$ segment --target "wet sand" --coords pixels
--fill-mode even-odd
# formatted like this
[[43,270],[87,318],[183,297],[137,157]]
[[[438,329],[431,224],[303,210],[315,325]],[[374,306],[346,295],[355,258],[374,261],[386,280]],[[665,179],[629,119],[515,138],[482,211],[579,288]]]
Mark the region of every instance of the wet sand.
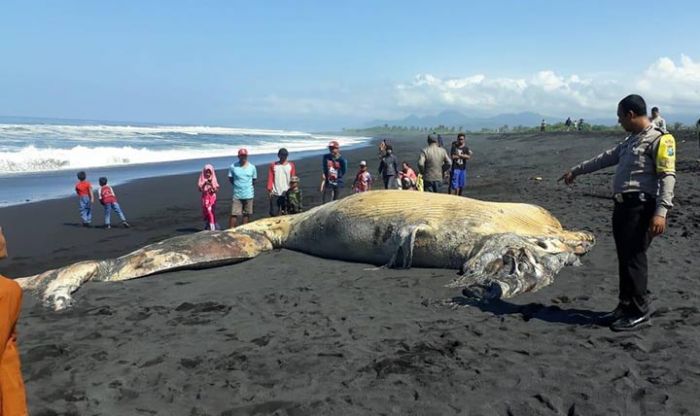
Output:
[[[611,231],[612,202],[608,199],[612,169],[581,177],[571,189],[555,182],[564,169],[617,143],[622,135],[547,134],[543,135],[483,137],[468,139],[475,154],[470,166],[468,196],[494,201],[521,201],[539,204],[554,213],[566,227],[594,231],[599,241],[580,267],[565,269],[550,287],[508,301],[474,305],[460,296],[459,290],[444,288],[456,271],[433,269],[385,270],[368,265],[320,259],[282,249],[234,266],[198,271],[182,271],[121,283],[89,283],[76,294],[76,308],[57,314],[41,307],[27,294],[19,329],[23,365],[32,415],[75,414],[84,415],[295,415],[322,414],[507,415],[698,414],[700,323],[698,269],[700,254],[700,168],[695,140],[679,134],[678,188],[667,234],[653,242],[650,252],[650,283],[655,309],[652,326],[638,332],[617,334],[594,324],[595,316],[616,306],[617,267]],[[124,254],[144,244],[202,228],[194,174],[137,181],[115,189],[134,229],[80,229],[75,200],[59,200],[0,209],[0,222],[6,230],[11,257],[0,264],[2,274],[18,277],[80,260]],[[298,162],[307,206],[318,204],[319,160],[313,159]],[[395,140],[398,159],[416,160],[424,138]],[[360,160],[367,160],[373,172],[378,164],[375,147],[349,151],[351,179]],[[218,210],[221,224],[229,207],[230,188],[224,182]],[[267,212],[264,192],[257,192],[256,217]],[[259,186],[264,185],[265,167],[259,167]]]

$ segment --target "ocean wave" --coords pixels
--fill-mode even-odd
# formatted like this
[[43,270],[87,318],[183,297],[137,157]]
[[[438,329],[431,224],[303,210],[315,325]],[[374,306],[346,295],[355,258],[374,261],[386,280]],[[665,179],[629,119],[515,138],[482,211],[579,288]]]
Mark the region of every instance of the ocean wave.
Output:
[[13,137],[44,136],[80,138],[97,139],[104,137],[112,139],[145,136],[159,136],[169,134],[181,134],[193,136],[202,135],[243,136],[270,136],[293,137],[314,137],[311,134],[299,131],[294,131],[263,129],[254,129],[204,126],[142,126],[120,125],[105,125],[101,124],[89,125],[32,124],[0,124],[0,136]]
[[[238,147],[204,145],[196,147],[179,147],[171,149],[157,150],[144,147],[122,146],[118,147],[108,146],[84,146],[80,145],[65,149],[59,148],[39,148],[33,145],[29,145],[18,150],[0,151],[0,174],[36,173],[50,171],[83,169],[99,167],[165,162],[224,157],[234,157]],[[251,155],[276,153],[282,145],[292,152],[323,149],[326,145],[326,139],[331,136],[323,136],[317,140],[287,141],[283,142],[271,140],[245,146]],[[367,140],[367,138],[353,137],[333,137],[344,146],[357,144]]]

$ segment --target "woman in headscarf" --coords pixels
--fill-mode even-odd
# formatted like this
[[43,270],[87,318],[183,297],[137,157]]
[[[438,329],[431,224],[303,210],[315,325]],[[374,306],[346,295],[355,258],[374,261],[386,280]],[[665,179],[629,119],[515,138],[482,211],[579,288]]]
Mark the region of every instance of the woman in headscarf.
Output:
[[216,230],[215,209],[217,199],[216,194],[219,190],[219,186],[215,170],[211,164],[206,164],[200,174],[198,182],[198,187],[201,193],[201,201],[203,217],[205,224],[204,230]]

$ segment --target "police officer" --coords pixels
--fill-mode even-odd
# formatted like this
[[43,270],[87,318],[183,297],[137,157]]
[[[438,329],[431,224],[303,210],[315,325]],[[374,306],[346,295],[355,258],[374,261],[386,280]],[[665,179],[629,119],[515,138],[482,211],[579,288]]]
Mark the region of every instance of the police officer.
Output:
[[653,237],[660,235],[666,230],[666,213],[671,208],[675,181],[675,141],[672,135],[666,133],[655,127],[647,116],[646,103],[640,95],[629,95],[619,102],[617,111],[618,121],[630,135],[619,145],[573,168],[561,177],[567,185],[573,183],[576,176],[593,172],[610,166],[617,165],[613,183],[613,190],[615,203],[613,215],[613,231],[619,263],[619,303],[615,310],[606,314],[603,319],[615,331],[633,330],[649,321],[649,306],[647,286],[647,250]]

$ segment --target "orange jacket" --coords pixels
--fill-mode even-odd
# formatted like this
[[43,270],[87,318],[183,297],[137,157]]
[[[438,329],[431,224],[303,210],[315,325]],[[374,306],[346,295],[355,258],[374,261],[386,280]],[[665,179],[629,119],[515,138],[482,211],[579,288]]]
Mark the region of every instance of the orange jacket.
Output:
[[24,385],[20,368],[20,359],[16,341],[16,324],[20,314],[22,299],[22,291],[17,283],[0,275],[0,416],[28,416]]

